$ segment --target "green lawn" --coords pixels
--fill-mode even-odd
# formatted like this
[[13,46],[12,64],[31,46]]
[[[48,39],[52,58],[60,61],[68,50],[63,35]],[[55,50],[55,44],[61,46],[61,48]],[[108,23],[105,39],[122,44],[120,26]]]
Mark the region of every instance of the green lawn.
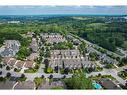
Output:
[[61,90],[65,88],[58,86],[51,88],[52,89],[57,90]]
[[98,80],[102,78],[108,78],[112,80],[117,80],[115,78],[110,75],[99,75],[101,76],[97,75],[97,76],[92,77],[94,76],[90,77],[89,78],[93,80]]
[[43,80],[42,78],[38,77],[37,76],[34,80],[36,87],[40,86],[42,84]]
[[122,71],[118,73],[119,76],[124,79],[127,79],[127,72],[126,71]]
[[15,68],[14,71],[16,72],[20,72],[22,70],[20,69]]
[[31,68],[24,71],[26,73],[33,73],[37,72],[37,69]]

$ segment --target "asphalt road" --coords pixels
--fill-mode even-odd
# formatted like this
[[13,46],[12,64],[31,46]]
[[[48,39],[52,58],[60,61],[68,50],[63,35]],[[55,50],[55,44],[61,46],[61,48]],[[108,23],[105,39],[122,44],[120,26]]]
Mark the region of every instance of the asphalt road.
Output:
[[115,77],[117,81],[120,81],[118,82],[124,85],[125,85],[126,81],[127,80],[124,80],[120,77],[117,75],[117,73],[125,69],[127,69],[127,66],[122,66],[124,67],[121,67],[113,69],[103,69],[103,71],[97,72],[93,72],[89,74],[87,74],[87,77],[92,76],[90,75],[95,76],[99,74],[104,75],[110,75],[114,77],[114,79]]
[[[38,73],[40,72],[34,73],[25,73],[15,72],[12,70],[8,71],[4,68],[0,68],[0,71],[2,71],[2,75],[0,75],[1,76],[6,76],[6,75],[9,71],[11,74],[11,76],[20,77],[22,73],[23,74],[27,77],[28,80],[34,80],[35,77],[41,77],[43,74],[45,77],[45,78],[49,77],[51,74],[41,73],[42,72]],[[52,76],[53,74],[53,78],[61,78],[65,75],[57,73],[53,73]],[[68,74],[67,76],[66,74],[66,78],[68,78],[72,76],[72,74]]]

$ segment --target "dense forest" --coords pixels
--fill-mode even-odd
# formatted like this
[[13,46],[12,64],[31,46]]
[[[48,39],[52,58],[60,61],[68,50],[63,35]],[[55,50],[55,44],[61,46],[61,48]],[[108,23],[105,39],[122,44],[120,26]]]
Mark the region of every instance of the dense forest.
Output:
[[[26,34],[28,31],[32,31],[38,34],[41,32],[59,32],[66,35],[68,33],[72,33],[90,41],[91,42],[99,45],[107,49],[115,52],[117,47],[121,47],[125,49],[127,49],[127,21],[126,19],[122,17],[103,16],[64,16],[66,17],[62,16],[60,17],[52,17],[43,19],[43,20],[36,17],[36,18],[29,18],[32,20],[26,19],[24,20],[16,18],[16,20],[20,20],[20,23],[15,24],[9,23],[6,22],[8,21],[1,22],[0,27],[0,44],[2,44],[3,40],[6,39],[10,39],[10,38],[22,40],[21,36],[22,34]],[[11,19],[12,18],[8,19],[11,20]],[[15,20],[14,17],[13,20]]]

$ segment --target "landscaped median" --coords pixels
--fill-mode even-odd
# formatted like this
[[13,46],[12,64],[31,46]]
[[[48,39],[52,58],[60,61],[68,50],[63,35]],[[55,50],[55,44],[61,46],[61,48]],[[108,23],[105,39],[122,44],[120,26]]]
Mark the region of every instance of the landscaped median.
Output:
[[39,67],[40,64],[36,64],[34,68],[31,68],[24,70],[24,73],[36,73],[38,71]]
[[110,75],[103,75],[99,74],[96,76],[90,76],[89,78],[93,80],[98,80],[102,78],[107,78],[112,80],[116,80],[117,79]]
[[119,76],[125,80],[126,78],[127,80],[127,71],[122,71],[118,73],[118,77]]

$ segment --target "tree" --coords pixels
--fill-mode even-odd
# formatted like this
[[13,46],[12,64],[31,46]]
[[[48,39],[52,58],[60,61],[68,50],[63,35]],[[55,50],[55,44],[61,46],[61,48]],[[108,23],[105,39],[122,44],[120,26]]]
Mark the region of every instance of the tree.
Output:
[[124,64],[127,64],[127,57],[123,58],[122,58],[121,62]]
[[17,71],[19,69],[15,68],[14,67],[14,71]]
[[58,73],[59,67],[57,65],[55,68],[55,72]]
[[46,59],[45,58],[44,63],[46,67],[46,69],[49,65],[49,61],[50,60]]
[[92,61],[94,61],[98,60],[98,56],[96,52],[91,52],[89,55]]
[[25,81],[27,79],[24,74],[21,74],[20,78],[18,79],[21,81]]
[[35,77],[34,80],[36,87],[37,88],[41,85],[43,80],[41,80],[43,79],[39,77]]
[[99,73],[98,75],[100,78],[101,74],[101,73]]
[[50,67],[48,67],[46,73],[53,73],[53,69]]
[[21,74],[20,78],[25,78],[25,75],[23,74]]
[[10,67],[8,66],[7,65],[6,70],[10,70]]
[[49,60],[47,59],[44,60],[45,67],[44,71],[47,72],[49,65]]
[[85,73],[80,72],[80,73],[73,75],[72,78],[70,78],[64,79],[64,82],[68,89],[92,89],[92,83],[90,79],[89,78],[85,78],[87,77],[83,74]]
[[2,59],[1,55],[0,58],[0,64],[2,60]]
[[113,67],[113,64],[106,64],[105,68],[109,69]]
[[127,81],[125,84],[125,85],[127,89]]
[[45,76],[43,75],[41,76],[42,80]]
[[0,68],[4,67],[2,66],[4,65],[0,64]]
[[0,82],[5,81],[7,80],[3,77],[0,77]]
[[51,54],[50,51],[46,51],[45,55],[43,56],[47,57],[50,57]]
[[27,46],[21,46],[21,47],[17,54],[17,59],[23,60],[24,59],[28,56],[29,56],[31,52],[29,47],[28,49]]
[[90,74],[92,71],[96,71],[95,70],[93,67],[89,67],[88,70]]
[[68,74],[70,70],[68,69],[70,68],[65,68],[64,70],[64,74]]
[[49,77],[49,79],[52,79],[53,77],[52,73]]
[[7,78],[11,77],[11,73],[8,72],[6,75]]
[[66,77],[66,75],[64,75],[63,78],[64,80]]

